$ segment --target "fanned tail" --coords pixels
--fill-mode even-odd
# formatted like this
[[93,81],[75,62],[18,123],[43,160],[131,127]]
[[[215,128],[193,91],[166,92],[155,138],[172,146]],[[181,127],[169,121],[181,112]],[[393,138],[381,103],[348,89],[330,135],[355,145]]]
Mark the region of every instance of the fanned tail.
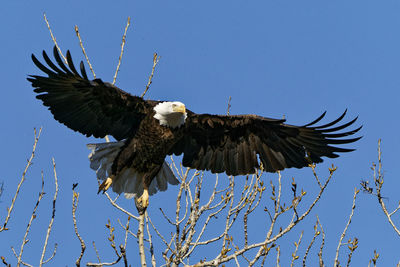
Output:
[[[113,142],[93,144],[88,144],[87,147],[92,150],[89,156],[90,164],[90,168],[96,171],[97,178],[101,181],[103,181],[112,175],[111,171],[112,165],[121,148],[125,145],[125,140],[118,142]],[[141,196],[143,192],[143,174],[136,171],[132,168],[125,168],[115,177],[114,177],[112,185],[113,191],[119,194],[124,193],[125,197],[129,199],[135,196]],[[152,181],[149,187],[149,195],[152,195],[159,191],[164,191],[168,188],[168,184],[177,185],[179,182],[166,162],[164,162],[159,172]]]
[[[128,199],[132,198],[135,196],[141,196],[143,192],[143,185],[142,181],[143,174],[137,172],[130,168],[127,168],[117,176],[116,182],[114,183],[113,190],[114,191],[120,194],[120,193],[125,192],[124,196]],[[168,184],[177,185],[179,182],[165,160],[158,174],[153,179],[148,189],[149,195],[153,195],[159,191],[166,191],[168,187]]]
[[96,171],[97,178],[102,181],[106,179],[107,177],[111,176],[111,168],[115,158],[118,154],[121,148],[125,144],[125,140],[117,142],[112,142],[93,144],[88,144],[87,147],[92,151],[89,155],[90,164],[90,168]]

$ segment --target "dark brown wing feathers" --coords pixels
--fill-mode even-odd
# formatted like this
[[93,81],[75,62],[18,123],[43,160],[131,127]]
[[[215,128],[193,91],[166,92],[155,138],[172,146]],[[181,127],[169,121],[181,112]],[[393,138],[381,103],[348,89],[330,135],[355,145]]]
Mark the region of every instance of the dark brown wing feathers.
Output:
[[106,83],[99,79],[89,81],[82,61],[80,65],[80,74],[73,64],[71,55],[68,50],[66,54],[68,65],[64,63],[55,46],[53,52],[57,67],[43,50],[43,56],[44,60],[49,67],[44,66],[33,54],[32,59],[35,65],[41,70],[48,75],[47,77],[32,75],[28,78],[34,88],[34,92],[38,93],[37,98],[43,101],[44,105],[49,107],[49,109],[57,120],[72,129],[86,135],[102,138],[106,135],[111,135],[118,140],[126,138],[133,135],[139,124],[147,112],[147,103],[142,98],[130,95],[110,83]]
[[201,170],[210,170],[214,173],[225,172],[229,175],[234,175],[254,173],[256,169],[260,167],[259,162],[261,162],[265,171],[272,172],[292,167],[301,168],[307,166],[311,163],[317,163],[322,162],[322,157],[336,158],[338,152],[346,152],[353,151],[353,149],[336,147],[336,145],[351,143],[360,139],[361,137],[342,139],[358,132],[362,127],[341,133],[337,132],[353,124],[357,119],[356,118],[347,123],[338,126],[338,123],[346,116],[346,110],[339,118],[327,124],[316,126],[324,117],[326,112],[312,122],[303,126],[296,126],[285,124],[285,120],[276,120],[253,115],[223,116],[204,114],[196,114],[189,112],[185,127],[185,138],[176,144],[171,153],[179,155],[183,153],[183,165],[189,167]]

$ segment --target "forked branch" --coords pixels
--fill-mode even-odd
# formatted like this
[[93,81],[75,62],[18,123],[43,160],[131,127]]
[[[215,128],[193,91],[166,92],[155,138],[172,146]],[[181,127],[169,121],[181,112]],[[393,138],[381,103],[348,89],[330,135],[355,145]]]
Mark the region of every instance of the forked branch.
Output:
[[400,207],[400,201],[395,209],[391,212],[388,211],[384,200],[385,199],[382,195],[382,188],[384,184],[384,174],[382,166],[381,140],[379,138],[378,145],[378,167],[374,162],[372,167],[373,175],[373,179],[376,193],[374,193],[374,189],[370,187],[368,181],[361,181],[361,189],[365,192],[376,196],[381,208],[385,215],[388,221],[397,234],[400,236],[400,230],[391,217],[399,211]]

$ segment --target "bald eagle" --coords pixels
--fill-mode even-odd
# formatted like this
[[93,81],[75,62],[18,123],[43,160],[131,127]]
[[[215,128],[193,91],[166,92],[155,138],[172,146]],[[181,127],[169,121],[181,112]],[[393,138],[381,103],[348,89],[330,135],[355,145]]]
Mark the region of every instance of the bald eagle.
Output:
[[310,123],[303,126],[296,126],[285,123],[285,119],[274,119],[253,115],[221,115],[197,114],[187,109],[183,103],[177,102],[147,100],[130,94],[109,83],[104,82],[100,79],[89,80],[83,62],[80,63],[80,74],[75,67],[69,50],[66,54],[68,64],[64,64],[55,46],[54,57],[58,66],[51,61],[44,50],[43,57],[48,66],[43,65],[32,53],[33,63],[48,76],[31,75],[27,78],[31,83],[37,96],[51,112],[56,120],[70,128],[89,137],[103,138],[107,135],[113,136],[117,141],[107,143],[89,144],[88,148],[92,150],[89,156],[91,169],[96,170],[98,178],[103,181],[98,192],[107,190],[110,186],[118,194],[124,193],[127,198],[136,196],[139,203],[144,207],[148,206],[149,195],[166,190],[169,183],[177,185],[178,181],[165,161],[167,155],[183,155],[182,164],[186,167],[231,175],[241,175],[252,174],[262,167],[266,172],[274,172],[292,167],[301,168],[313,163],[319,163],[324,160],[320,157],[337,158],[337,152],[348,152],[354,149],[336,147],[335,145],[353,143],[362,137],[342,138],[355,134],[361,127],[349,131],[337,132],[353,124],[357,118],[343,124],[337,125],[345,117],[346,112],[332,122],[322,125],[316,125],[325,115],[325,113]]

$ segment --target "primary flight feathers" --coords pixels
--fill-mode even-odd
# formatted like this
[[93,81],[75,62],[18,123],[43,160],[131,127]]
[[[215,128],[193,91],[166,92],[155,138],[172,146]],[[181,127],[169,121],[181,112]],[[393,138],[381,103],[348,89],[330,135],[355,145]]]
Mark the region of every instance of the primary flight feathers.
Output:
[[112,160],[112,165],[107,176],[115,182],[126,167],[140,173],[143,180],[142,191],[147,189],[162,167],[166,156],[172,154],[179,155],[183,154],[182,166],[219,173],[224,172],[229,175],[241,175],[253,173],[259,168],[261,161],[265,171],[272,172],[292,167],[301,168],[313,163],[322,162],[322,157],[335,158],[338,152],[348,152],[354,149],[337,147],[340,145],[355,142],[362,137],[346,138],[359,131],[361,127],[352,130],[338,131],[346,129],[355,122],[357,118],[343,124],[339,124],[345,116],[346,111],[337,119],[327,124],[317,125],[324,117],[325,113],[311,123],[301,126],[286,124],[284,119],[273,119],[252,115],[221,115],[197,114],[189,110],[180,102],[170,102],[147,100],[130,94],[109,83],[104,82],[100,79],[88,80],[83,62],[80,63],[80,74],[75,67],[69,51],[66,52],[67,65],[63,61],[54,47],[54,57],[58,66],[53,63],[43,50],[43,57],[48,66],[44,65],[32,54],[32,60],[47,76],[31,75],[28,79],[32,84],[37,96],[52,113],[54,118],[68,127],[85,135],[101,138],[109,134],[123,144]]

